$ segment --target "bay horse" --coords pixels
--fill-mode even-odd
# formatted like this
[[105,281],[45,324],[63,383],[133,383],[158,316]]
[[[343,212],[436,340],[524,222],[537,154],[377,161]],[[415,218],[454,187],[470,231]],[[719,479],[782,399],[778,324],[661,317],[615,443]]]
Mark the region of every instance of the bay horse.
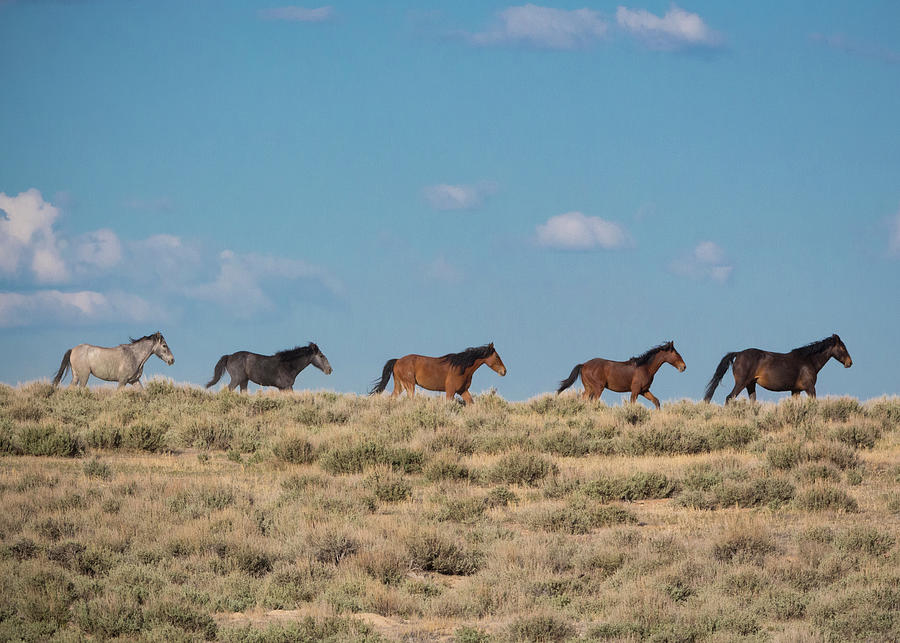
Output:
[[507,370],[495,348],[493,343],[478,347],[471,347],[459,353],[452,353],[439,357],[432,357],[415,354],[407,355],[401,358],[388,360],[384,366],[381,378],[375,380],[369,394],[374,395],[384,391],[391,376],[394,376],[394,388],[391,397],[397,397],[404,389],[413,398],[416,385],[431,391],[444,391],[448,400],[453,400],[458,393],[466,405],[471,404],[474,400],[468,391],[474,372],[484,363],[503,377]]
[[248,381],[252,381],[262,386],[273,386],[283,391],[292,390],[294,382],[298,374],[311,363],[327,375],[332,373],[332,368],[328,360],[315,343],[310,342],[307,346],[284,350],[270,356],[244,351],[240,351],[222,356],[215,366],[212,379],[206,384],[206,389],[217,383],[226,369],[231,377],[228,388],[233,391],[238,385],[243,393],[247,390]]
[[145,363],[153,353],[169,365],[174,364],[174,357],[161,333],[157,332],[137,339],[130,338],[130,343],[111,347],[103,347],[87,344],[80,344],[66,351],[59,369],[52,383],[54,387],[58,385],[67,370],[71,367],[72,377],[72,385],[86,386],[91,374],[102,380],[118,382],[118,389],[130,384],[142,389],[140,378]]
[[560,382],[557,395],[572,385],[580,374],[584,388],[584,399],[598,400],[606,388],[615,392],[631,392],[630,402],[634,403],[640,394],[653,403],[656,409],[660,409],[660,402],[649,390],[658,369],[665,363],[671,364],[682,373],[686,368],[685,362],[675,348],[673,341],[648,349],[645,353],[625,361],[617,361],[595,358],[574,367],[568,378]]
[[773,391],[790,391],[794,397],[804,390],[811,399],[816,397],[815,385],[818,373],[832,356],[848,369],[852,364],[852,359],[843,342],[836,333],[832,336],[794,349],[788,353],[778,353],[752,348],[726,354],[722,359],[706,388],[704,401],[709,402],[729,366],[732,366],[735,383],[733,390],[726,397],[726,404],[745,388],[751,400],[756,401],[756,384]]

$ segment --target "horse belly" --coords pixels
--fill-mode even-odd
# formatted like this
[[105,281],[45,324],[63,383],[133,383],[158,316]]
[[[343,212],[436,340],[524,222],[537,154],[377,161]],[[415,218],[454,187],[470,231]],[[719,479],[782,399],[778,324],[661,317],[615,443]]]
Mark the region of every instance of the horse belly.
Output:
[[118,381],[120,371],[124,357],[119,350],[96,347],[91,347],[85,352],[84,359],[85,363],[89,369],[91,374],[100,379],[107,381]]
[[784,372],[763,371],[758,373],[755,379],[760,386],[772,391],[786,391],[795,389],[797,385],[798,374],[795,370]]

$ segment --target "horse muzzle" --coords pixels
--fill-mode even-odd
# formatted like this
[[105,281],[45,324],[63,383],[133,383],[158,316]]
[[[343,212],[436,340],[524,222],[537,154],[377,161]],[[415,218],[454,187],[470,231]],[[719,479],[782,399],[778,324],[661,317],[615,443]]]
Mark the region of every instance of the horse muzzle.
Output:
[[684,372],[686,369],[686,365],[682,363],[682,364],[678,366],[678,371],[680,372]]
[[852,359],[847,358],[849,359],[843,363],[846,369],[852,366]]
[[175,361],[174,357],[171,357],[165,360],[167,364],[171,366],[174,362]]
[[507,370],[505,366],[501,369],[503,370],[498,371],[498,372],[500,376],[504,376],[507,374]]
[[333,371],[332,367],[329,366],[324,372],[326,375],[330,375]]

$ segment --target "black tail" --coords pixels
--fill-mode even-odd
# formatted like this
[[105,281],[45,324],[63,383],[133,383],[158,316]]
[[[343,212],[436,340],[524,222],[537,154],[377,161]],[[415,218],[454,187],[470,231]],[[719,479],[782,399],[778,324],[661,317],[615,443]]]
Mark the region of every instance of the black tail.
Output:
[[223,374],[229,357],[229,355],[223,355],[217,363],[214,370],[213,378],[206,384],[206,389],[214,385],[219,381]]
[[65,353],[60,367],[57,373],[52,382],[53,386],[57,386],[65,374],[65,373],[70,367],[70,358],[72,349],[68,349]]
[[733,362],[738,353],[736,351],[725,355],[720,362],[713,376],[707,385],[704,398],[704,402],[709,402],[712,398],[715,391],[721,380]]
[[384,391],[392,375],[394,366],[398,360],[396,359],[392,359],[387,361],[383,369],[381,378],[373,381],[373,388],[369,391],[369,395],[374,395]]
[[581,371],[583,364],[577,364],[573,369],[570,374],[568,378],[560,382],[559,388],[557,390],[557,394],[561,393],[564,390],[572,385],[581,373]]

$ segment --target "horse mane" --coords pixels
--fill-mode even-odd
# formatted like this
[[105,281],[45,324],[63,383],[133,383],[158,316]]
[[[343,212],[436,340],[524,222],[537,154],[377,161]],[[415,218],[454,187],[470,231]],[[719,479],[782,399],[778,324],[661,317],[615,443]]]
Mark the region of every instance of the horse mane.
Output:
[[461,372],[471,366],[479,359],[485,359],[495,352],[493,343],[477,347],[470,347],[463,351],[458,353],[450,353],[439,358],[440,360],[448,363],[453,367],[457,368]]
[[812,342],[808,344],[794,349],[790,352],[799,356],[806,357],[817,354],[832,347],[842,340],[835,334],[827,338]]
[[147,339],[156,340],[162,334],[158,331],[154,333],[136,339],[129,336],[130,343],[133,344]]
[[320,352],[318,347],[315,343],[311,342],[306,346],[299,346],[281,351],[277,352],[274,356],[283,362],[289,362],[305,356],[313,355]]
[[662,344],[655,346],[638,356],[631,357],[627,363],[637,366],[640,366],[648,364],[654,355],[659,352],[673,347],[673,342],[667,342]]

